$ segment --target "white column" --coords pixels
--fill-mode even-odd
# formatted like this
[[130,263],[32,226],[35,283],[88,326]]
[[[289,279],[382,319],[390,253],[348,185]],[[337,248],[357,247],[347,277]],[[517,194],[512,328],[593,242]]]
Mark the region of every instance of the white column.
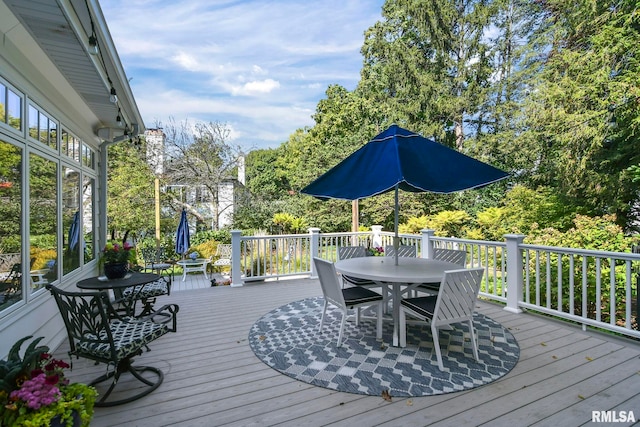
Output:
[[311,227],[313,228],[309,228],[310,238],[310,255],[311,273],[310,278],[314,279],[318,278],[318,277],[313,260],[314,257],[318,257],[320,241],[319,232],[320,234],[320,228]]
[[382,240],[381,231],[382,233],[382,226],[380,225],[372,225],[371,228],[373,236],[372,237],[372,247],[374,248],[379,247],[383,247]]
[[241,234],[241,230],[231,230],[232,249],[231,260],[232,261],[231,270],[231,278],[232,282],[230,286],[235,287],[243,286],[243,282],[241,276]]
[[[520,313],[522,312],[517,303],[523,299],[523,286],[524,280],[522,251],[519,246],[523,241],[526,236],[519,234],[504,234],[506,242],[506,262],[507,260],[506,270],[507,278],[506,276],[507,304],[505,310],[515,313]],[[503,281],[503,286],[506,284]]]
[[435,235],[435,230],[427,229],[421,229],[422,236],[422,240],[421,245],[422,250],[421,253],[422,258],[433,259],[433,253],[434,249],[432,237]]

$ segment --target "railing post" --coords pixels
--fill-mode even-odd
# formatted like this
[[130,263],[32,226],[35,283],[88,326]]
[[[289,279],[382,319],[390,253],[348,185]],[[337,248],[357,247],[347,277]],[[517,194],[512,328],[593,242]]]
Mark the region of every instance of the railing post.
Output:
[[506,269],[506,276],[507,304],[505,310],[515,313],[521,313],[522,311],[519,307],[518,303],[523,300],[523,285],[524,281],[522,251],[519,244],[522,244],[525,236],[520,234],[504,234],[506,242],[506,258],[507,262]]
[[313,258],[318,256],[318,251],[320,243],[320,235],[319,237],[320,228],[311,227],[313,228],[309,228],[310,238],[310,255],[311,273],[310,278],[314,279],[318,278],[314,263]]
[[230,286],[234,287],[238,287],[243,286],[243,282],[241,276],[242,275],[241,270],[241,230],[231,230],[231,236],[232,250],[231,259],[232,263],[231,268],[231,280],[232,282]]
[[372,248],[383,247],[382,240],[381,231],[382,233],[382,226],[380,225],[373,225],[371,226],[372,234]]
[[423,258],[433,259],[433,240],[431,239],[435,234],[435,230],[427,229],[421,229],[422,236],[422,240],[421,247],[422,247],[421,256]]

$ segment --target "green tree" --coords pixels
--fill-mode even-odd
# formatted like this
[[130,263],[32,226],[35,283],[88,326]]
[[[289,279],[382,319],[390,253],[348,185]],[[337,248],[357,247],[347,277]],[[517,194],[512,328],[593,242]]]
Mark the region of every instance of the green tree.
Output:
[[535,70],[534,88],[525,107],[527,130],[523,139],[536,140],[538,147],[535,165],[534,185],[547,185],[568,204],[580,207],[583,212],[592,215],[615,214],[620,224],[630,224],[630,210],[637,198],[636,186],[626,171],[629,166],[640,163],[640,145],[637,137],[640,123],[640,90],[638,86],[640,43],[640,16],[636,1],[610,1],[582,0],[578,2],[552,0],[544,3],[546,20],[536,35],[549,47],[529,66]]
[[178,197],[174,197],[171,202],[175,211],[179,212],[184,208],[200,222],[208,222],[212,219],[216,230],[224,212],[218,202],[220,184],[236,178],[239,160],[243,155],[241,148],[230,142],[230,128],[225,124],[218,122],[197,122],[192,124],[185,120],[179,124],[172,120],[163,129],[166,135],[168,162],[165,169],[166,179],[173,185],[182,185],[192,188],[200,187],[206,189],[207,195],[203,195],[200,199],[213,201],[213,218],[207,218],[199,206],[193,206]]
[[150,167],[146,162],[144,155],[139,146],[130,141],[124,141],[108,147],[108,203],[107,207],[108,227],[112,238],[120,240],[128,230],[136,235],[139,231],[155,229],[154,191],[154,176]]

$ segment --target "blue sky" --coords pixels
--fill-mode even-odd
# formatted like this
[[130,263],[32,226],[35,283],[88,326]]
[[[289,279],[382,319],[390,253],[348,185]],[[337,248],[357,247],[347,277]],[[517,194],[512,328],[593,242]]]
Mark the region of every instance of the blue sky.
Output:
[[381,7],[385,0],[180,0],[109,0],[101,2],[103,12],[147,128],[154,128],[158,122],[166,124],[171,116],[176,122],[215,121],[226,123],[231,130],[231,139],[246,150],[277,147],[298,128],[313,125],[312,114],[329,84],[339,84],[351,90],[357,85],[362,64],[361,48],[366,30],[381,18]]

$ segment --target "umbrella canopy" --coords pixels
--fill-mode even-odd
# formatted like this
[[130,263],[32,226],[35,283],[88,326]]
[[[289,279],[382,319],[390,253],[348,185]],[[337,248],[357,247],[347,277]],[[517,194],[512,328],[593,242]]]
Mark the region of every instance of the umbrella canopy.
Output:
[[177,229],[175,250],[177,254],[183,255],[189,250],[190,244],[190,234],[186,211],[187,210],[183,209],[181,214],[181,218]]
[[398,189],[414,192],[450,193],[484,186],[508,177],[508,173],[396,125],[392,125],[334,167],[301,190],[301,192],[324,200],[332,198],[353,200],[372,196],[395,190],[395,228],[396,238],[393,245],[398,245]]

